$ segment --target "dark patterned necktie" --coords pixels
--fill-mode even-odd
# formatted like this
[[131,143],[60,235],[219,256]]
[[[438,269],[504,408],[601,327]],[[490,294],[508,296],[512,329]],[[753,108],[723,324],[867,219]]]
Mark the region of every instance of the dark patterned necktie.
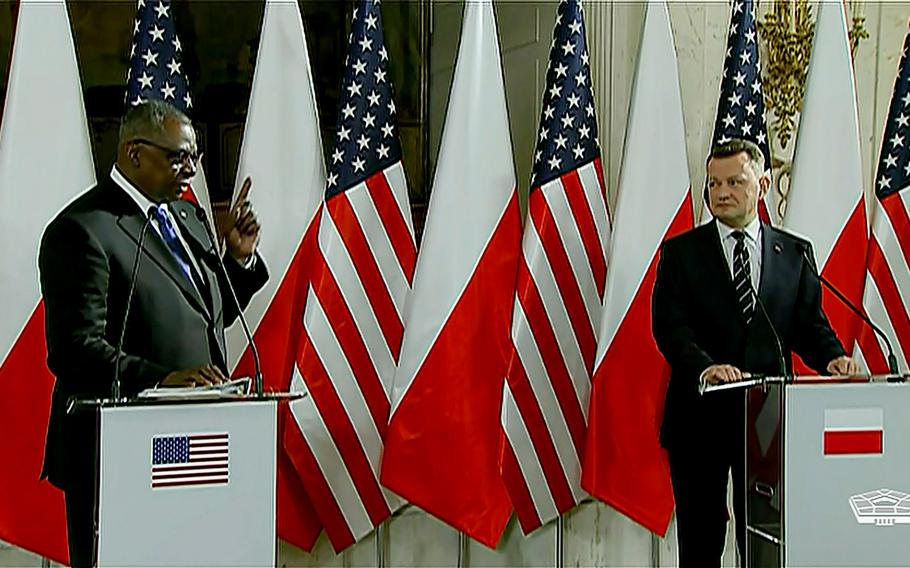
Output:
[[740,231],[736,231],[731,234],[736,241],[733,252],[733,282],[736,293],[738,303],[747,325],[751,322],[755,306],[755,300],[751,280],[751,269],[749,259],[749,254],[745,242],[745,234]]
[[185,275],[190,282],[194,282],[192,265],[188,253],[180,240],[175,228],[167,213],[165,205],[159,205],[153,209],[153,215],[158,224],[161,236]]

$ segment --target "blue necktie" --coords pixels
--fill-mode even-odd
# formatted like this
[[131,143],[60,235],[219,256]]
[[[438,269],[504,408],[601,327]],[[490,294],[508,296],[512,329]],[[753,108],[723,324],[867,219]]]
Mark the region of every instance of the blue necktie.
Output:
[[166,209],[166,205],[161,204],[153,208],[153,215],[158,225],[162,238],[175,259],[190,282],[194,282],[192,274],[191,261],[185,248],[179,238],[176,229],[171,221]]

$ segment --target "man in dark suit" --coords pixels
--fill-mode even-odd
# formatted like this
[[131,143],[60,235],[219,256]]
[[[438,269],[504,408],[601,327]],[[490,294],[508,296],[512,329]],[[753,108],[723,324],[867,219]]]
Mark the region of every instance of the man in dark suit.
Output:
[[819,282],[804,257],[815,258],[809,242],[759,221],[757,214],[758,204],[771,186],[760,148],[751,142],[736,140],[714,148],[707,161],[707,193],[713,221],[663,243],[652,302],[654,338],[673,371],[666,396],[661,441],[668,453],[676,506],[679,561],[681,566],[719,566],[724,546],[727,520],[726,495],[728,473],[733,469],[734,489],[734,515],[737,521],[737,546],[745,563],[745,497],[744,492],[745,400],[743,391],[699,394],[699,385],[738,381],[748,373],[783,374],[790,369],[789,356],[782,356],[773,332],[779,336],[784,355],[796,351],[818,373],[857,374],[858,366],[845,352],[821,308]]
[[[71,565],[90,566],[94,563],[96,510],[95,462],[97,458],[96,415],[86,411],[67,413],[67,403],[72,397],[109,398],[117,364],[124,396],[134,396],[145,388],[206,385],[225,381],[227,372],[224,330],[239,314],[228,292],[224,274],[218,265],[217,250],[198,207],[179,198],[196,172],[198,157],[195,133],[189,119],[175,107],[154,100],[128,110],[121,124],[117,161],[109,177],[71,203],[49,223],[41,242],[39,261],[41,287],[45,303],[45,320],[49,367],[56,377],[42,475],[65,492]],[[222,232],[226,243],[225,267],[243,306],[269,278],[264,264],[255,252],[261,229],[247,199],[251,183],[247,178]],[[126,323],[124,317],[132,269],[143,231],[142,259]],[[118,357],[117,348],[122,333],[124,346]]]

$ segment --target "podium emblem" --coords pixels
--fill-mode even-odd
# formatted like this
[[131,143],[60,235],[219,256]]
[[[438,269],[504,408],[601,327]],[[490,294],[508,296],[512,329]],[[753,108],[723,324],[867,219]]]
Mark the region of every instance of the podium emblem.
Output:
[[849,502],[857,522],[861,524],[873,524],[877,526],[892,526],[896,524],[910,524],[910,494],[890,489],[880,489],[856,495],[850,497]]

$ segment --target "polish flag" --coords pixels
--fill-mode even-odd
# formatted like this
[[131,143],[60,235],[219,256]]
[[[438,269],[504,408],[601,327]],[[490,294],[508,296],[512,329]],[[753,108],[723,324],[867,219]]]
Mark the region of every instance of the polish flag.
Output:
[[[843,2],[819,2],[815,36],[795,150],[788,202],[783,224],[785,228],[809,239],[813,244],[820,273],[857,306],[861,305],[864,286],[868,232],[865,207],[854,74]],[[852,349],[862,321],[828,290],[823,289],[822,306],[841,342],[848,349]],[[797,372],[809,372],[805,366],[797,366]]]
[[825,456],[867,455],[883,455],[883,431],[884,421],[882,408],[847,408],[845,409],[825,409],[824,417],[823,451]]
[[[268,0],[265,5],[260,43],[237,175],[237,188],[248,175],[253,181],[250,197],[263,229],[258,251],[269,268],[270,278],[265,288],[255,295],[245,311],[261,355],[264,391],[286,391],[293,368],[295,351],[301,328],[299,321],[305,303],[308,259],[303,255],[305,235],[314,235],[309,229],[321,202],[325,183],[325,171],[317,112],[304,30],[298,3]],[[277,529],[279,537],[303,549],[310,550],[322,528],[293,465],[280,443],[277,491]],[[235,368],[233,376],[254,376],[254,367],[248,344],[238,323],[227,332],[229,357]],[[288,418],[286,405],[279,410],[279,439],[300,434],[293,420]]]
[[392,404],[380,482],[404,498],[489,547],[495,547],[513,509],[499,474],[500,408],[510,343],[510,327],[515,280],[520,249],[521,229],[498,38],[491,0],[466,2],[461,42],[422,244],[415,271],[413,288],[404,312],[405,331],[391,398]]
[[19,3],[3,117],[0,126],[0,256],[3,260],[0,295],[3,299],[3,316],[0,320],[0,429],[4,434],[4,464],[0,469],[0,539],[61,563],[67,563],[66,529],[63,493],[40,479],[54,378],[46,366],[46,347],[44,331],[44,306],[40,297],[37,261],[39,242],[46,225],[68,202],[96,183],[78,66],[65,2],[23,1]]
[[665,534],[674,505],[666,453],[658,441],[670,368],[657,348],[651,332],[651,303],[660,243],[694,226],[678,72],[667,6],[662,2],[649,2],[632,93],[612,241],[589,413],[589,425],[582,468],[582,488],[655,533]]

